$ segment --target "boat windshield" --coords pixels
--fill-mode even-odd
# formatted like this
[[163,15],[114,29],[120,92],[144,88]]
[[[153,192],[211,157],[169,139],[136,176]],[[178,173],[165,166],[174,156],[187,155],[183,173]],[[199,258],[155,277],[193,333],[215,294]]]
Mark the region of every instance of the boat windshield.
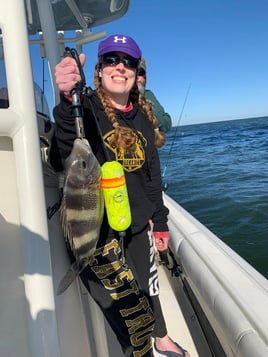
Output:
[[37,113],[44,115],[48,117],[49,117],[49,107],[46,99],[44,93],[37,83],[34,82],[34,89],[35,99],[36,109]]
[[[2,42],[1,40],[0,51],[0,108],[8,108],[9,106],[8,86],[7,84],[6,73],[4,56]],[[49,113],[49,107],[43,91],[38,84],[34,82],[34,89],[35,101],[36,109],[37,113],[45,116],[49,118],[50,114]]]
[[[9,106],[8,95],[7,84],[5,66],[4,59],[3,48],[4,47],[0,46],[0,108],[8,108]],[[1,44],[2,46],[2,42],[1,40]]]

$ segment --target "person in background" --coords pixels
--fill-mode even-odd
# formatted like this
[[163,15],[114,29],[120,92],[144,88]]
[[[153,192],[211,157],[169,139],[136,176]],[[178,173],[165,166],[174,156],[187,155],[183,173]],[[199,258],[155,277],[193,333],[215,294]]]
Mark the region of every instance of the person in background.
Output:
[[[98,59],[94,75],[95,91],[82,97],[85,134],[101,166],[106,160],[103,148],[104,143],[110,154],[110,159],[120,162],[124,169],[133,222],[121,242],[118,234],[109,227],[106,215],[104,215],[101,231],[94,257],[80,274],[82,282],[100,307],[118,338],[125,356],[153,356],[151,337],[155,332],[155,319],[163,318],[157,290],[154,295],[149,292],[158,284],[157,270],[154,261],[154,252],[150,229],[149,220],[153,220],[156,231],[168,240],[168,231],[167,220],[168,210],[164,205],[162,197],[162,185],[159,158],[155,142],[158,136],[157,124],[150,105],[140,96],[136,82],[141,56],[141,50],[135,41],[127,35],[117,34],[109,37],[98,44]],[[55,75],[61,96],[60,103],[54,108],[55,128],[55,140],[50,155],[57,158],[51,161],[57,171],[62,171],[65,160],[70,154],[76,134],[74,119],[72,112],[71,91],[81,79],[78,68],[73,58],[66,57],[56,67]],[[156,325],[162,329],[162,335],[156,338],[155,345],[157,350],[167,356],[180,357],[190,357],[188,353],[168,337],[165,326]],[[84,65],[86,55],[80,54],[80,62]],[[121,264],[122,254],[125,259],[125,264]],[[107,274],[99,274],[105,270]]]
[[137,83],[140,93],[144,95],[147,102],[151,103],[152,105],[153,112],[157,120],[158,124],[159,131],[166,133],[170,130],[172,126],[172,122],[171,117],[164,109],[152,91],[148,89],[146,89],[146,62],[145,58],[142,58],[141,61],[139,69],[137,75]]

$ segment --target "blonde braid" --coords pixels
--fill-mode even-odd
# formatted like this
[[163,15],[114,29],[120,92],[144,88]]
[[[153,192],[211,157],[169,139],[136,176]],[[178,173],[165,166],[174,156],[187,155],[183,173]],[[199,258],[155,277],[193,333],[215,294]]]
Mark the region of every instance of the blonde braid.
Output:
[[[115,129],[115,134],[111,137],[110,142],[114,147],[118,147],[119,144],[128,149],[133,148],[135,138],[133,136],[130,141],[129,133],[126,134],[126,128],[120,127],[118,121],[117,116],[114,110],[111,106],[111,102],[103,89],[101,82],[101,78],[99,75],[100,67],[100,63],[97,63],[95,67],[94,80],[94,84],[99,98],[103,106],[105,112],[108,119],[112,124]],[[135,86],[131,89],[129,98],[132,103],[137,102],[143,111],[150,122],[155,131],[155,145],[159,147],[163,146],[165,142],[165,134],[159,131],[158,126],[157,120],[153,113],[151,104],[147,102],[144,96],[140,93],[135,82]]]
[[96,88],[96,91],[101,102],[103,106],[105,112],[108,119],[112,124],[115,130],[114,134],[108,139],[109,143],[112,147],[117,148],[122,147],[127,150],[131,150],[135,151],[135,137],[132,132],[129,128],[120,127],[118,121],[117,116],[114,110],[111,106],[110,100],[103,89],[101,82],[101,78],[99,76],[100,65],[98,63],[95,68],[96,68],[94,76],[94,84]]
[[138,87],[136,87],[138,92],[138,103],[139,105],[146,115],[152,126],[155,131],[155,143],[156,147],[160,148],[161,147],[165,144],[166,138],[165,134],[161,131],[159,130],[158,125],[157,118],[154,116],[152,107],[151,103],[147,102],[145,97],[138,89]]
[[94,75],[94,84],[96,88],[96,91],[100,100],[102,104],[107,117],[112,124],[115,129],[119,124],[118,123],[117,117],[115,112],[111,106],[109,98],[105,93],[101,84],[101,79],[99,76],[99,65],[96,65],[96,69]]

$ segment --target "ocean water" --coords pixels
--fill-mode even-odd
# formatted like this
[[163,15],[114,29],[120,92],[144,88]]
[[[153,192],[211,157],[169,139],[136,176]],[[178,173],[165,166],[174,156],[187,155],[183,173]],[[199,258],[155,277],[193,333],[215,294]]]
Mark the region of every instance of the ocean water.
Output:
[[165,192],[206,226],[268,279],[268,117],[262,117],[183,126],[172,129],[167,135],[167,144],[159,150],[164,183],[167,187]]

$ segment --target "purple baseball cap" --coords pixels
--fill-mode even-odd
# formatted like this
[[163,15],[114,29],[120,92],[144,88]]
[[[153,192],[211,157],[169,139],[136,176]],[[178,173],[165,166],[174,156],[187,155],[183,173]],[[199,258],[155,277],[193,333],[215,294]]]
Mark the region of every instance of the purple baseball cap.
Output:
[[142,53],[139,47],[135,41],[129,36],[120,34],[115,34],[117,35],[112,35],[110,36],[106,39],[100,42],[98,48],[98,56],[101,56],[107,53],[112,52],[122,52],[127,54],[131,56],[136,59],[140,59],[142,55]]

